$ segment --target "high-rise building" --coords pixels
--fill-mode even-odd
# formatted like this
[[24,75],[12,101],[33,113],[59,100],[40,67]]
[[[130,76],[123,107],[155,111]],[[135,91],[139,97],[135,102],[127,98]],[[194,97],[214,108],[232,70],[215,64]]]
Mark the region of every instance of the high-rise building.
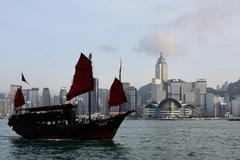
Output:
[[39,93],[39,88],[32,88],[30,91],[30,100],[29,100],[31,104],[31,107],[38,107],[39,105],[39,96],[38,91]]
[[163,84],[168,80],[168,68],[167,63],[164,57],[163,56],[162,51],[160,54],[159,60],[158,58],[157,62],[155,66],[155,77],[156,79],[160,79],[162,85]]
[[122,111],[138,110],[137,109],[137,89],[135,87],[131,86],[129,86],[129,87],[125,89],[125,93],[127,98],[128,103],[127,101],[126,106],[125,110]]
[[102,114],[107,114],[109,111],[108,101],[109,99],[109,90],[105,89],[99,89],[99,96],[98,100],[99,108],[99,112],[104,113]]
[[76,97],[76,102],[78,106],[77,111],[79,114],[87,114],[88,112],[88,101],[89,93],[85,93],[81,95]]
[[9,108],[10,104],[9,99],[0,99],[0,115],[3,116],[7,116],[5,115],[9,114]]
[[194,82],[188,82],[182,81],[181,84],[181,90],[180,88],[181,92],[180,97],[181,95],[180,100],[181,101],[186,101],[186,98],[184,93],[188,92],[192,92],[194,89]]
[[207,113],[206,108],[206,92],[207,84],[206,79],[198,79],[195,83],[195,88],[198,89],[199,89],[199,93],[200,97],[198,101],[200,110],[201,112],[201,116],[206,116],[206,111]]
[[65,103],[67,92],[65,87],[63,87],[60,89],[59,98],[59,103],[61,104],[65,104]]
[[22,107],[30,108],[28,107],[32,107],[31,96],[30,98],[31,89],[23,89],[22,91],[25,101],[25,105]]
[[130,88],[130,83],[128,82],[122,82],[123,88],[125,91],[129,86]]
[[92,113],[99,112],[98,100],[99,92],[99,80],[96,78],[94,78],[94,89],[91,93],[90,91],[91,95],[91,111]]
[[46,106],[50,105],[51,103],[51,98],[49,88],[43,88],[42,95],[42,101],[41,105]]
[[232,101],[232,115],[235,116],[239,117],[240,115],[240,99],[235,99],[233,100]]
[[216,96],[213,97],[214,105],[214,116],[217,117],[224,117],[227,112],[230,112],[230,108],[226,102],[225,103],[224,97]]
[[[91,98],[91,113],[99,112],[98,100],[99,92],[98,94],[99,90],[99,82],[97,78],[94,78],[94,90],[90,92]],[[76,98],[76,102],[74,103],[78,104],[78,112],[82,114],[87,114],[88,112],[88,106],[89,100],[88,102],[89,94],[90,93],[87,93],[80,95],[77,97]]]
[[186,82],[179,79],[171,79],[173,80],[169,80],[167,84],[167,93],[168,93],[167,97],[169,98],[173,98],[181,102],[187,103],[195,106],[198,112],[202,117],[207,116],[206,101],[206,93],[207,83],[205,79],[199,79],[195,82]]
[[158,103],[160,102],[165,98],[161,95],[163,94],[162,87],[160,79],[153,78],[152,80],[151,89],[151,94],[152,92],[151,96],[151,100],[156,102]]
[[5,98],[5,94],[4,93],[0,93],[0,100],[6,99]]
[[60,96],[54,95],[53,98],[53,105],[59,105],[60,103]]
[[161,53],[159,58],[155,66],[155,78],[152,79],[152,101],[158,102],[158,103],[162,101],[162,100],[166,98],[166,83],[168,79],[168,67],[165,59]]
[[214,117],[215,116],[214,113],[215,110],[214,105],[214,101],[213,100],[215,95],[212,93],[207,93],[206,96],[206,116],[209,117]]
[[173,80],[169,80],[167,84],[168,84],[168,89],[167,87],[168,93],[168,95],[166,95],[170,98],[173,98],[179,101],[182,101],[182,91],[181,93],[182,89],[181,91],[182,87],[182,81],[179,79],[171,79]]

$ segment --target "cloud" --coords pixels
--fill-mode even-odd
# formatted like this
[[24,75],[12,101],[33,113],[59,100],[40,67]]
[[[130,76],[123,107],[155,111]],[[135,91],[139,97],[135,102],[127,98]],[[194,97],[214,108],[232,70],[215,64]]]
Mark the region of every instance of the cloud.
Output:
[[166,56],[178,56],[184,53],[184,49],[183,45],[179,42],[177,40],[175,37],[164,33],[155,33],[147,35],[141,39],[139,43],[134,49],[137,52],[142,52],[148,55],[159,55],[160,52],[164,52],[162,53]]
[[98,47],[98,49],[104,52],[111,53],[116,52],[117,49],[113,46],[109,45],[102,45]]
[[210,0],[206,0],[204,1],[200,1],[196,4],[195,9],[193,9],[189,12],[186,13],[176,18],[174,25],[177,28],[184,30],[188,29],[196,31],[201,34],[204,33],[213,33],[217,31],[222,31],[224,26],[229,25],[225,23],[225,20],[230,19],[228,18],[238,13],[239,13],[240,7],[240,1],[238,0],[233,0],[229,1],[225,0],[216,0],[208,1]]

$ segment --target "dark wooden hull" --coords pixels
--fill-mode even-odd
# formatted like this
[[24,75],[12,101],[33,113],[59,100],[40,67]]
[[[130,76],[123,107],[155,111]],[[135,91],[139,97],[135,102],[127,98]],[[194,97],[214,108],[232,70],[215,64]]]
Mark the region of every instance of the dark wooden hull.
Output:
[[[118,129],[125,117],[132,113],[134,111],[128,111],[128,112],[108,118],[100,120],[92,120],[90,123],[86,123],[74,121],[69,121],[67,124],[66,121],[58,121],[59,123],[50,124],[46,123],[42,123],[32,117],[26,116],[25,114],[19,115],[12,115],[9,119],[9,124],[16,133],[27,139],[68,139],[91,140],[113,139]],[[37,116],[36,119],[40,119]]]

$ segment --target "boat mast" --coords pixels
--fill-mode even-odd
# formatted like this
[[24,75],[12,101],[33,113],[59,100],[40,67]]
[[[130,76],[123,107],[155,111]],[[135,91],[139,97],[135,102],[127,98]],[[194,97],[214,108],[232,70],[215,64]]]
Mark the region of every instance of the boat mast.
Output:
[[[121,83],[121,77],[122,63],[121,58],[120,56],[120,61],[119,74],[119,80]],[[121,103],[119,106],[119,114],[121,114]]]
[[[91,91],[89,91],[88,94],[88,105],[89,119],[89,124],[91,121]],[[92,53],[90,53],[89,55],[89,59],[91,62],[92,57]]]

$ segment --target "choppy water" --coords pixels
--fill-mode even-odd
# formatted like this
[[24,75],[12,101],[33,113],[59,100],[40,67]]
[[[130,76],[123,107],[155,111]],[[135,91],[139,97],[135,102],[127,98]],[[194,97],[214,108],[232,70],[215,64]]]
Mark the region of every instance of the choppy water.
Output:
[[214,159],[218,160],[227,159],[233,159],[240,160],[240,122],[233,122],[221,120],[211,121],[170,121],[148,120],[125,120],[119,129],[115,137],[112,141],[69,141],[25,140],[14,133],[7,125],[7,120],[0,120],[0,159],[3,160],[28,160],[33,159],[37,160],[56,159],[70,160],[81,159],[121,159],[125,160],[144,159],[148,160],[152,159],[167,160],[177,159],[182,160],[203,159],[210,160]]

